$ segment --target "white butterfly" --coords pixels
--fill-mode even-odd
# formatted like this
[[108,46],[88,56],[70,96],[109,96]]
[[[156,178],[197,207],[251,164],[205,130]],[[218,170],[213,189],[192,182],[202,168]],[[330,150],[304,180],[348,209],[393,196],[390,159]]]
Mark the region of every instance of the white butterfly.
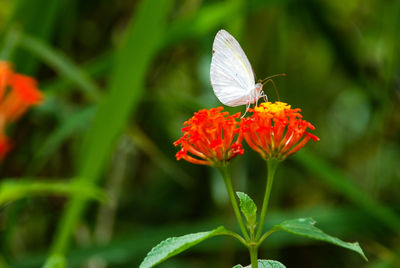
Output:
[[[250,63],[242,48],[235,38],[225,30],[220,30],[216,35],[213,45],[213,52],[210,71],[210,79],[215,94],[220,101],[225,105],[233,107],[233,106],[246,105],[247,110],[251,104],[256,103],[260,97],[266,98],[266,96],[262,90],[263,84],[270,81],[273,82],[270,78],[278,75],[274,75],[264,79],[264,83],[255,83],[255,77]],[[282,76],[285,74],[277,74]]]

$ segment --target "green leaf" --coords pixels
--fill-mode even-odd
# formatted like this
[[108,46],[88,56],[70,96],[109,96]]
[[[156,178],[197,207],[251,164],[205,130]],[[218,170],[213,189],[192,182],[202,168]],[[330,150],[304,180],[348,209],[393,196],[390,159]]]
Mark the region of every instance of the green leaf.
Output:
[[343,241],[337,238],[330,236],[314,226],[316,222],[311,218],[298,218],[300,219],[289,220],[285,221],[278,225],[274,225],[274,229],[280,230],[297,235],[319,240],[326,242],[349,249],[358,253],[366,260],[367,259],[363,251],[357,242],[353,243]]
[[[274,260],[258,260],[258,267],[261,268],[286,268],[286,266],[279,262]],[[251,265],[244,267],[240,264],[233,267],[234,268],[251,268]]]
[[246,219],[249,224],[250,225],[254,225],[256,222],[256,215],[257,209],[256,205],[252,199],[246,194],[242,192],[236,192],[240,202],[240,209],[246,218]]
[[139,268],[149,268],[154,266],[162,262],[171,257],[176,255],[193,246],[207,239],[218,235],[222,235],[226,229],[222,226],[221,226],[211,231],[189,234],[182,236],[169,238],[163,241],[156,246],[148,253],[146,257],[141,264]]

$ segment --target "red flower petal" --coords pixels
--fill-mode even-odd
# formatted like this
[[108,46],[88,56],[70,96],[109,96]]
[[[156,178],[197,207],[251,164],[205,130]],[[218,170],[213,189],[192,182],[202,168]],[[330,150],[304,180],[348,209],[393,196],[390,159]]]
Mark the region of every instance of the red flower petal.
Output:
[[301,149],[311,139],[316,142],[319,138],[307,132],[307,128],[312,130],[316,129],[313,125],[302,119],[301,109],[292,109],[290,105],[281,102],[269,103],[263,103],[259,106],[248,110],[253,113],[250,117],[242,118],[240,125],[240,130],[243,134],[244,138],[250,147],[261,155],[264,159],[268,159],[272,158],[282,160]]
[[21,74],[15,73],[9,63],[0,61],[0,161],[11,150],[12,146],[10,142],[4,134],[6,126],[19,118],[33,105],[41,103],[43,99],[43,95],[37,88],[37,83],[35,79]]
[[[176,146],[180,145],[181,149],[176,155],[177,160],[183,159],[189,162],[196,164],[218,166],[225,165],[235,156],[243,154],[244,151],[240,143],[243,137],[238,130],[239,123],[236,119],[240,117],[240,113],[230,116],[227,112],[223,112],[223,107],[208,109],[204,109],[200,110],[194,114],[194,116],[184,123],[184,127],[182,128],[183,136],[173,143]],[[235,137],[237,137],[235,142]]]

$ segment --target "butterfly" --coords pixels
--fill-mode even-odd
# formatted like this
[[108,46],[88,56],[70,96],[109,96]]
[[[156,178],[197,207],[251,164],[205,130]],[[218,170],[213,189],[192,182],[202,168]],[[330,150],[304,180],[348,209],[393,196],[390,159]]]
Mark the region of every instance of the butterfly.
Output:
[[271,78],[277,76],[285,76],[285,74],[279,74],[268,77],[257,83],[255,81],[255,76],[249,60],[238,42],[234,37],[225,30],[222,29],[217,33],[213,43],[211,64],[210,71],[210,80],[215,94],[220,101],[225,105],[233,107],[235,106],[246,105],[246,112],[250,106],[250,104],[257,103],[258,99],[264,97],[267,101],[267,97],[262,90],[264,84],[271,81],[275,88],[275,85]]

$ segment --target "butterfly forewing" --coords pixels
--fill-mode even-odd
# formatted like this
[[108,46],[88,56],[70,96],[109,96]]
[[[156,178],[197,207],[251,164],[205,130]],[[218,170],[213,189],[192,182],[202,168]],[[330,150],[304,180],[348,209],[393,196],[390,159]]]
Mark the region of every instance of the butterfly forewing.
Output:
[[235,39],[234,37],[224,30],[220,30],[216,36],[213,45],[213,51],[210,74],[211,83],[215,94],[222,103],[229,106],[233,106],[244,105],[248,103],[248,97],[249,91],[253,90],[255,86],[254,74],[250,63],[240,45]]

